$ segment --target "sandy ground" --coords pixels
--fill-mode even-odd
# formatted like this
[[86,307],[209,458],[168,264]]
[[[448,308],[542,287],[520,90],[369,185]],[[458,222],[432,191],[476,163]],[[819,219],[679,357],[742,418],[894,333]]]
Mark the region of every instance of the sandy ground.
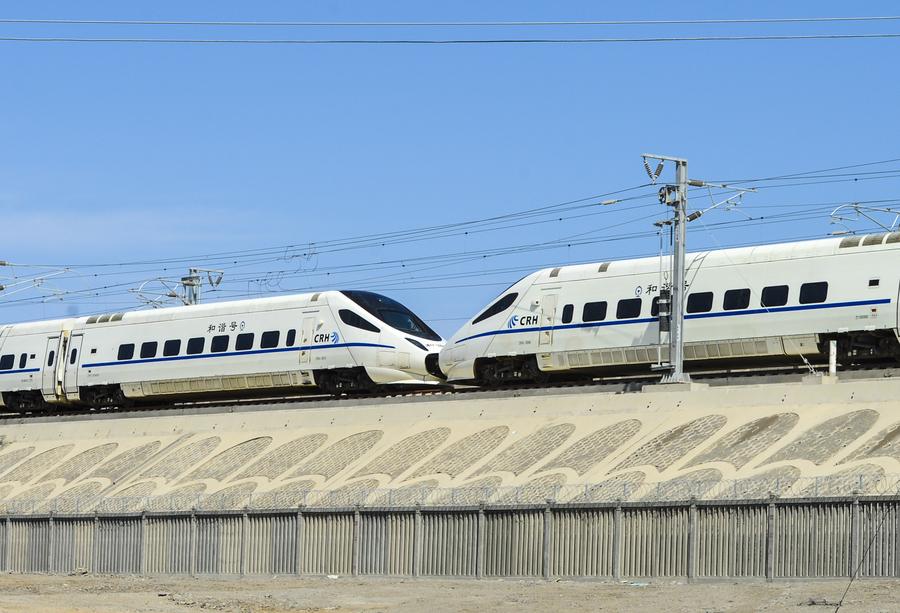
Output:
[[[624,583],[618,584],[601,582],[489,580],[480,581],[340,578],[205,579],[78,576],[5,575],[0,576],[0,612],[86,613],[91,612],[189,613],[196,611],[216,611],[273,613],[285,611],[333,611],[339,613],[354,611],[464,612],[485,613],[496,611],[671,611],[702,612],[785,611],[804,612],[833,611],[847,584],[845,580],[779,583]],[[900,581],[861,581],[855,582],[840,610],[847,613],[900,611]]]

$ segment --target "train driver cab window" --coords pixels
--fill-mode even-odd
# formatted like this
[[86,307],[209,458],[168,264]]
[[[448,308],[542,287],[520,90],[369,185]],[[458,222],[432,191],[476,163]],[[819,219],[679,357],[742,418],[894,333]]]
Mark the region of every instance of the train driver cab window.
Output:
[[341,320],[346,324],[350,326],[365,330],[370,332],[379,333],[381,330],[354,312],[347,309],[340,309],[338,313]]
[[473,320],[471,324],[476,324],[505,311],[512,305],[518,296],[517,292],[513,292],[502,297]]
[[140,356],[142,359],[151,358],[155,358],[157,354],[158,348],[158,343],[155,341],[148,342],[144,342],[141,346],[140,351]]
[[163,355],[167,357],[176,356],[180,353],[181,347],[181,340],[176,339],[165,341],[163,348]]
[[599,302],[594,302],[586,303],[583,308],[582,321],[584,322],[601,321],[605,319],[607,314],[607,301],[601,301]]
[[240,351],[248,350],[252,349],[254,341],[254,333],[241,333],[236,338],[235,350]]
[[19,369],[24,369],[27,363],[28,358],[28,354],[24,353],[20,355],[19,365]]
[[261,338],[261,342],[260,347],[265,349],[266,348],[273,348],[278,346],[280,338],[280,331],[267,331],[262,333]]
[[130,360],[134,357],[135,346],[132,342],[131,344],[123,344],[119,346],[117,356],[117,360]]
[[806,283],[801,285],[800,291],[799,302],[802,304],[806,304],[823,303],[827,300],[828,282],[813,282],[811,283]]
[[195,337],[188,340],[187,345],[186,353],[189,355],[194,355],[202,353],[204,351],[205,343],[205,337]]
[[702,313],[711,311],[713,302],[713,292],[697,292],[688,295],[686,310],[687,313]]
[[13,368],[15,361],[15,354],[7,354],[0,357],[0,370],[10,370]]
[[566,304],[563,308],[562,313],[562,323],[567,324],[572,322],[574,309],[574,305],[570,304]]
[[229,335],[220,335],[212,338],[211,347],[210,351],[213,353],[219,353],[226,352],[228,349],[230,339]]
[[745,309],[749,307],[751,290],[747,288],[735,289],[727,290],[724,295],[723,306],[723,310],[728,311]]
[[617,319],[627,319],[636,318],[640,316],[642,301],[640,298],[634,298],[630,299],[623,299],[618,301],[616,315]]
[[763,289],[761,297],[761,307],[777,307],[787,304],[788,298],[788,285],[780,285],[778,286],[770,286]]

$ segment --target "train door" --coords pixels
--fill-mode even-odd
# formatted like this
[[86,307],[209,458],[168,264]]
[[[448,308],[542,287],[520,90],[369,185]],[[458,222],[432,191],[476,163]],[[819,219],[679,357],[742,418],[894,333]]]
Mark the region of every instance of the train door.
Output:
[[311,347],[313,344],[313,337],[316,317],[305,317],[302,321],[300,340],[300,350],[299,361],[301,365],[306,365],[310,364],[311,358]]
[[558,294],[546,294],[542,296],[540,308],[541,308],[539,338],[538,342],[539,346],[548,346],[552,344],[553,336],[553,327],[555,323],[555,317],[558,299]]
[[42,384],[41,388],[44,398],[49,401],[56,400],[62,393],[59,374],[63,373],[63,368],[59,365],[66,360],[60,358],[60,336],[48,338],[45,355],[45,362],[42,369]]
[[63,383],[64,392],[68,400],[78,400],[78,372],[81,359],[81,351],[83,339],[83,334],[74,334],[69,341],[67,354],[61,357],[65,358]]

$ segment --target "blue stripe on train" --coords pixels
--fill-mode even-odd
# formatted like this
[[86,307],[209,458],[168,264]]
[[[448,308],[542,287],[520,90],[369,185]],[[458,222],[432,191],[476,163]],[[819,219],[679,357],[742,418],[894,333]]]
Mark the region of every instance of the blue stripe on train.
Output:
[[[685,319],[699,319],[777,313],[836,308],[889,304],[892,299],[878,299],[842,302],[766,308],[685,315]],[[497,335],[585,328],[594,328],[608,326],[647,323],[652,323],[658,321],[656,317],[622,320],[606,321],[515,329],[507,329],[484,332],[461,339],[455,342],[459,343],[478,338]]]

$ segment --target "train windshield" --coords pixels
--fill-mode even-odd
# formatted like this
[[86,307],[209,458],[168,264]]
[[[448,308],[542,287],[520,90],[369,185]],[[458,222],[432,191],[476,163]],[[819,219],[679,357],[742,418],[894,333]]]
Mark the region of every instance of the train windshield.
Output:
[[434,341],[441,341],[441,337],[410,310],[398,302],[385,296],[370,292],[362,291],[343,291],[342,293],[375,317],[396,329],[414,336]]

